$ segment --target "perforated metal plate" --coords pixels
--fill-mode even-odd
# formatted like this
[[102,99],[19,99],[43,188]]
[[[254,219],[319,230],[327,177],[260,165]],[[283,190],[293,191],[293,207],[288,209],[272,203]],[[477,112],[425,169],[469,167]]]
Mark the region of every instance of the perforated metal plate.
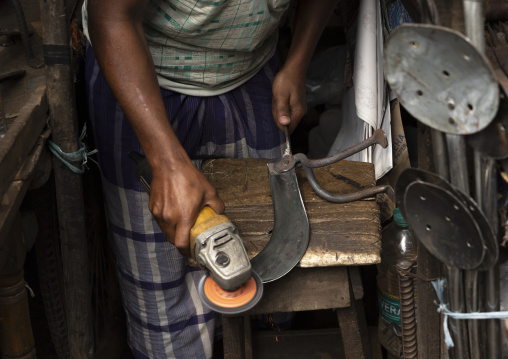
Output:
[[440,131],[456,134],[472,134],[482,130],[490,123],[496,114],[499,104],[499,89],[494,73],[487,60],[471,43],[464,35],[451,29],[433,25],[415,24],[405,24],[394,30],[386,42],[384,52],[384,65],[386,79],[404,107],[417,119],[427,125]]
[[481,231],[466,205],[458,198],[446,190],[438,186],[423,182],[416,181],[409,185],[405,191],[404,202],[406,213],[406,220],[408,224],[428,251],[445,264],[459,269],[466,270],[476,269],[482,262],[485,251]]

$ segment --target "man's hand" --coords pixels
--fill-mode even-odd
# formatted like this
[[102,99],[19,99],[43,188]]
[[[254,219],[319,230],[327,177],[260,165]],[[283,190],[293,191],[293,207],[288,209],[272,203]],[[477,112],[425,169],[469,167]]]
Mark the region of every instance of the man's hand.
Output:
[[173,243],[183,256],[190,256],[189,233],[195,222],[201,209],[207,204],[218,213],[223,213],[224,206],[215,189],[206,178],[190,161],[186,163],[179,163],[179,168],[175,169],[170,166],[160,166],[153,171],[153,179],[151,184],[149,208],[161,229],[171,243]]
[[289,126],[290,133],[295,129],[301,119],[307,111],[306,98],[305,79],[304,74],[297,72],[287,68],[284,68],[279,71],[274,80],[273,85],[272,113],[277,125],[281,131],[284,131],[284,126]]
[[297,0],[297,6],[293,23],[293,36],[291,45],[284,65],[275,78],[273,84],[273,95],[272,110],[274,119],[278,127],[284,132],[284,126],[289,125],[290,134],[296,127],[306,111],[306,99],[305,78],[308,66],[317,43],[322,32],[330,17],[338,0],[322,0],[317,2],[312,0]]

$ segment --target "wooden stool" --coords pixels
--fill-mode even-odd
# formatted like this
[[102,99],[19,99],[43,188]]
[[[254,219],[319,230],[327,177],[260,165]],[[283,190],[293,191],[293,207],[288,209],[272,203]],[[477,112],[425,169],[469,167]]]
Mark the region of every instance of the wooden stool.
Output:
[[[347,358],[371,358],[363,310],[358,310],[347,267],[380,263],[380,233],[379,208],[374,198],[343,204],[335,204],[324,201],[315,194],[305,176],[303,169],[297,169],[297,176],[310,224],[310,242],[306,253],[296,268],[279,280],[265,284],[263,300],[245,315],[314,310],[336,308]],[[223,159],[204,162],[203,172],[217,189],[226,206],[226,214],[238,229],[250,258],[254,257],[266,244],[270,238],[273,225],[273,209],[265,160],[251,159]],[[349,193],[375,186],[373,166],[365,163],[342,161],[333,165],[315,170],[315,174],[322,187],[333,193]],[[240,358],[252,358],[249,322],[244,320],[244,316],[223,316],[224,350],[225,359]]]
[[322,268],[296,268],[286,276],[275,282],[265,284],[263,298],[257,306],[243,316],[223,316],[224,359],[241,358],[249,359],[253,357],[253,352],[249,316],[256,314],[265,314],[279,312],[291,312],[328,309],[336,309],[346,358],[371,358],[367,329],[362,309],[357,311],[357,304],[354,296],[346,267],[324,267]]

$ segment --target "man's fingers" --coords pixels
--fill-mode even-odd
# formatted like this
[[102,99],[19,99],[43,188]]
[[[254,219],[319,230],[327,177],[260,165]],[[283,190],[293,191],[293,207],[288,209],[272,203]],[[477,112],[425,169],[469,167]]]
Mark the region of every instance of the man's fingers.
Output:
[[278,119],[279,124],[285,126],[286,126],[290,125],[291,121],[290,117],[286,116],[280,116]]
[[174,239],[175,239],[174,245],[183,256],[188,257],[190,256],[190,231],[194,223],[183,222],[179,222],[176,227],[175,235]]
[[272,114],[278,126],[282,131],[285,125],[286,126],[290,125],[291,121],[291,114],[289,100],[289,96],[277,96],[279,97],[274,96],[272,104]]
[[223,214],[225,210],[225,206],[222,200],[220,200],[217,196],[217,198],[210,200],[206,201],[205,205],[207,205],[213,209],[217,214]]

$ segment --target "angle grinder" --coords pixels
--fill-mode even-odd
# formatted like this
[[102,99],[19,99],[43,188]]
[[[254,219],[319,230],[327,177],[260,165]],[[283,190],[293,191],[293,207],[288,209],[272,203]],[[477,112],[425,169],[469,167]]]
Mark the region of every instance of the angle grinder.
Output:
[[[223,314],[237,314],[245,312],[255,306],[262,297],[263,289],[263,284],[260,278],[251,268],[251,264],[236,227],[226,216],[217,214],[211,207],[205,206],[200,212],[196,221],[190,232],[190,247],[191,257],[203,268],[208,269],[208,274],[201,279],[198,286],[198,293],[203,303],[213,310]],[[144,155],[131,151],[128,156],[136,163],[136,175],[145,192],[150,193],[150,186],[152,179],[151,169]]]

